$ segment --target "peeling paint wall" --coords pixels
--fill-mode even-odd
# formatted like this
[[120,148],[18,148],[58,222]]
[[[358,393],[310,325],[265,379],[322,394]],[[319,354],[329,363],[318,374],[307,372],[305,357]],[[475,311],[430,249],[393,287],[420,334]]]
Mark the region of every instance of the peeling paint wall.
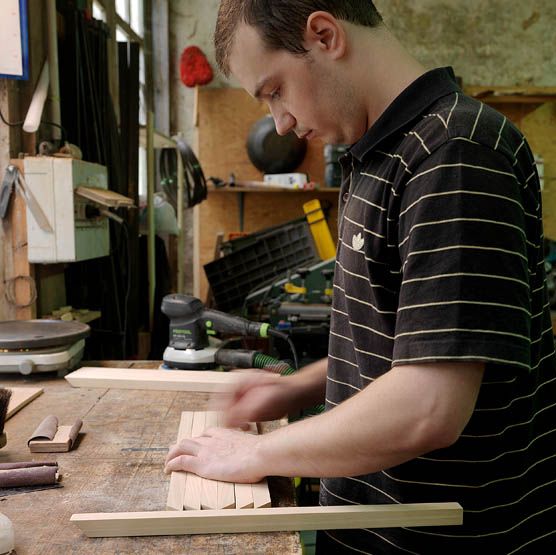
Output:
[[465,84],[482,85],[518,85],[556,86],[556,58],[553,53],[556,42],[556,2],[552,0],[450,0],[376,0],[375,4],[383,15],[385,22],[412,54],[428,67],[452,65],[458,75],[462,76]]
[[[556,40],[556,0],[415,0],[375,0],[376,5],[383,15],[386,24],[398,37],[410,52],[429,68],[451,64],[466,85],[517,85],[556,86],[556,56],[553,51]],[[179,78],[179,55],[186,46],[195,45],[203,49],[215,69],[212,41],[219,0],[170,0],[170,22],[171,126],[172,132],[182,131],[189,142],[195,146],[196,137],[192,123],[193,91],[182,85]],[[192,290],[192,226],[188,226],[186,268],[186,290]],[[230,86],[219,75],[210,86]],[[185,219],[190,225],[194,217],[188,212]],[[550,147],[554,148],[556,133]]]

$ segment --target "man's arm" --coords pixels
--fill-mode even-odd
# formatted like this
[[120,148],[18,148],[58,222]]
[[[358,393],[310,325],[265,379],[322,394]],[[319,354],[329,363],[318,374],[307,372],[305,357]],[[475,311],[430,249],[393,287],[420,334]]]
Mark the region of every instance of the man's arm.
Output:
[[169,453],[167,470],[185,470],[194,472],[204,477],[229,481],[255,481],[268,475],[326,477],[353,476],[370,473],[394,466],[436,449],[448,446],[457,440],[472,414],[481,384],[484,369],[483,364],[437,364],[398,366],[376,380],[359,393],[328,412],[296,423],[262,436],[252,436],[231,430],[215,429],[203,437],[183,442]]
[[308,365],[292,376],[282,377],[269,373],[259,372],[245,377],[219,407],[224,411],[227,426],[238,427],[248,422],[274,420],[292,412],[323,402],[325,395],[327,366],[328,362],[326,358]]

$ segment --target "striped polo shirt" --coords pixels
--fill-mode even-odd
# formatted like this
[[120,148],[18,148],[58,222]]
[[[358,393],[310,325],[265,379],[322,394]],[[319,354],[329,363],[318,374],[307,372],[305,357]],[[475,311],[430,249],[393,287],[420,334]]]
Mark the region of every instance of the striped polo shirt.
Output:
[[403,91],[342,161],[344,177],[340,198],[339,237],[335,273],[326,397],[327,411],[356,394],[394,366],[436,362],[485,362],[486,371],[474,412],[460,438],[450,447],[430,452],[407,463],[369,475],[321,480],[321,505],[439,502],[456,501],[464,507],[464,526],[374,529],[320,532],[317,546],[321,553],[466,553],[548,553],[556,544],[556,377],[553,336],[545,277],[540,185],[530,148],[520,131],[501,114],[482,103],[464,95],[455,82],[450,67],[428,72]]

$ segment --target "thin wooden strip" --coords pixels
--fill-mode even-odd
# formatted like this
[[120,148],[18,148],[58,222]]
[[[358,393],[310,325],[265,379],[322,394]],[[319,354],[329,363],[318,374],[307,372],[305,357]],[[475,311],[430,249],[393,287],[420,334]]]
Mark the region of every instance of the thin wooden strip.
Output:
[[[251,484],[253,503],[254,508],[268,508],[272,506],[271,502],[271,498],[268,485],[268,480],[265,478],[259,482]],[[250,421],[248,432],[253,434],[258,435],[258,428],[256,423]]]
[[9,402],[6,420],[10,418],[21,409],[43,393],[43,388],[25,387],[6,387],[12,391],[12,395]]
[[[217,509],[218,499],[217,488],[217,481],[204,478],[201,478],[201,509],[211,510],[212,509]],[[218,425],[218,419],[216,411],[205,411],[205,425],[204,429],[215,427]]]
[[[191,473],[187,473],[186,485],[183,505],[186,510],[201,510],[201,479],[198,475]],[[205,413],[201,411],[194,412],[191,436],[194,438],[201,435],[205,428]]]
[[227,391],[239,378],[232,373],[213,371],[159,370],[129,368],[83,367],[65,376],[66,380],[75,387],[137,389],[175,391],[212,392]]
[[[236,505],[235,490],[234,483],[219,481],[217,483],[217,509],[235,509]],[[217,425],[221,427],[224,425],[224,416],[222,412],[218,412],[217,415]]]
[[239,509],[250,509],[254,507],[253,495],[252,490],[251,484],[241,483],[235,483],[234,488],[236,508]]
[[271,507],[271,499],[267,480],[265,477],[263,480],[257,483],[251,484],[253,498],[254,508],[266,508]]
[[[169,510],[183,510],[186,487],[187,475],[185,472],[171,472],[170,482],[166,505]],[[182,412],[179,424],[177,441],[190,437],[191,437],[194,412]]]
[[428,503],[422,504],[357,505],[318,507],[287,507],[260,509],[230,510],[130,512],[126,513],[90,513],[72,515],[71,519],[88,537],[148,536],[218,533],[228,533],[371,528],[432,526],[461,525],[463,521],[463,508],[457,503]]

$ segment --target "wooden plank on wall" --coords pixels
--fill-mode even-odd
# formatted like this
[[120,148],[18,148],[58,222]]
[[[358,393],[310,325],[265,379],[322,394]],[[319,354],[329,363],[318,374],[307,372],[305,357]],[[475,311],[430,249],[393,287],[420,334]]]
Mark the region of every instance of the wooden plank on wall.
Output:
[[141,512],[129,513],[93,513],[72,515],[71,521],[90,537],[146,536],[192,534],[256,532],[372,528],[461,525],[463,520],[463,508],[457,503],[432,503],[428,504],[405,504],[314,507],[298,507],[234,510],[174,511]]
[[555,138],[556,132],[556,102],[551,102],[543,105],[533,112],[524,117],[521,125],[521,129],[527,138],[533,152],[542,155],[544,162],[544,188],[542,196],[543,204],[543,216],[545,237],[556,242],[556,142]]
[[[319,191],[301,192],[246,193],[241,197],[236,193],[210,192],[207,200],[195,208],[194,267],[195,295],[205,299],[208,287],[202,266],[212,260],[217,232],[223,232],[226,236],[231,232],[239,231],[239,202],[244,202],[244,223],[243,230],[249,233],[271,226],[284,223],[303,215],[302,203],[315,198],[332,202],[333,208],[330,219],[332,232],[336,235],[337,207],[337,192],[324,189]],[[238,180],[262,180],[262,173],[251,164],[247,154],[246,143],[250,128],[259,119],[268,113],[267,109],[252,98],[244,90],[230,88],[220,89],[200,88],[199,100],[198,156],[206,176],[218,176],[226,181],[232,171]],[[324,178],[324,167],[323,144],[318,141],[310,141],[304,162],[296,171],[308,173],[311,179],[323,184]]]

